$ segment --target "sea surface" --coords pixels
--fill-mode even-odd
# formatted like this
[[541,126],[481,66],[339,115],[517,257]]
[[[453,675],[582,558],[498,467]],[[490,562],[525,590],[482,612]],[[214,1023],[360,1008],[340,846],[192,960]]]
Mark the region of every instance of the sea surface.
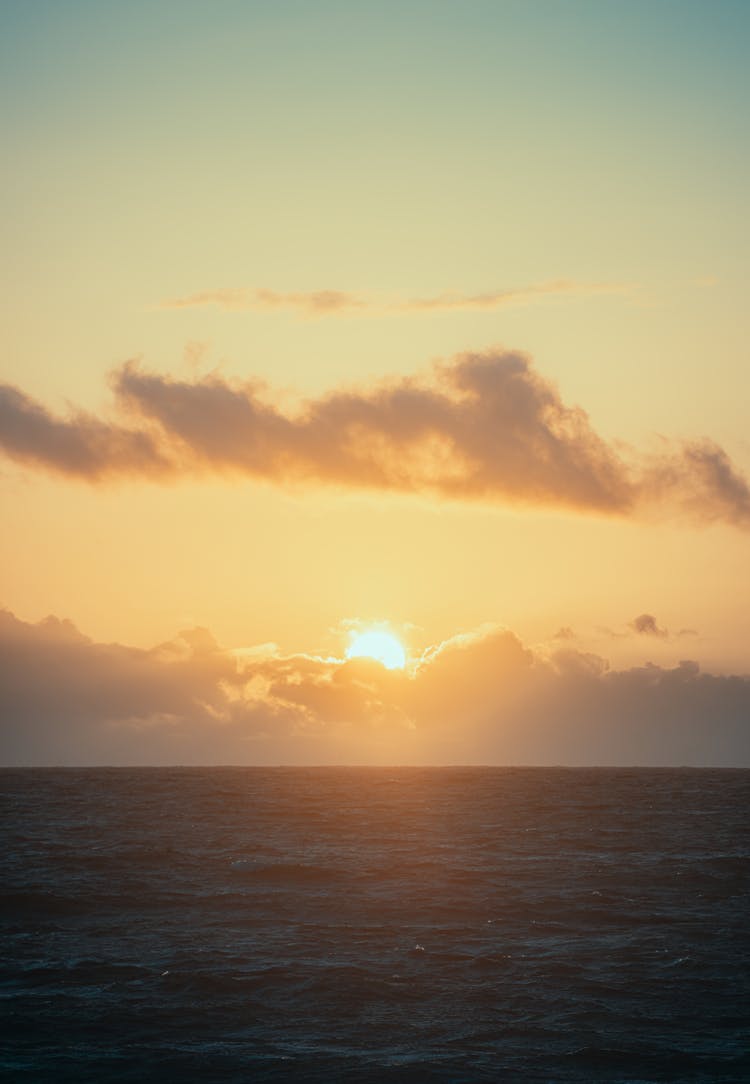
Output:
[[244,1082],[291,1081],[750,1082],[750,772],[729,770],[495,769],[213,769],[17,769],[0,771],[0,1078],[16,1082]]

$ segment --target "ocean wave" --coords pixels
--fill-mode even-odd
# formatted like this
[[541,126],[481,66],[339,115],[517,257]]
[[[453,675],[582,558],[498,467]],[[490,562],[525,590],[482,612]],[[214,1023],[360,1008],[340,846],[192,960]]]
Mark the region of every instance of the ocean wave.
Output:
[[750,865],[746,837],[750,773],[491,770],[227,770],[64,772],[2,774],[4,880],[0,892],[0,998],[0,1076],[36,1084],[136,1084],[159,1080],[224,1084],[271,1081],[472,1084],[499,1080],[587,1084],[735,1082],[750,1080],[744,1005],[750,1002]]

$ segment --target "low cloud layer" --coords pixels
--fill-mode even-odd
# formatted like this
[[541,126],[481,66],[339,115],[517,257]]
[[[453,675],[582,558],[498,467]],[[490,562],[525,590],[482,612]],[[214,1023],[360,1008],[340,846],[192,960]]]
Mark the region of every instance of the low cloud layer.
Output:
[[633,287],[614,283],[587,283],[568,280],[555,280],[521,287],[501,289],[472,294],[450,291],[430,296],[391,300],[330,289],[302,292],[281,292],[265,288],[251,288],[233,287],[204,290],[182,297],[162,301],[158,307],[164,309],[184,309],[212,307],[230,311],[263,311],[286,310],[308,317],[347,315],[403,315],[467,310],[488,311],[509,307],[526,305],[550,296],[610,294],[624,293]]
[[284,656],[271,649],[248,652],[223,651],[205,629],[186,630],[173,640],[149,650],[92,642],[68,622],[50,618],[34,626],[0,611],[0,761],[4,764],[161,764],[384,763],[605,764],[750,766],[750,677],[703,674],[695,661],[665,669],[651,664],[613,672],[603,658],[566,648],[548,656],[527,649],[512,632],[495,626],[453,638],[427,651],[408,671],[390,671],[367,659],[340,660],[303,655]]
[[555,386],[536,372],[526,356],[510,352],[463,355],[421,377],[404,377],[360,389],[335,391],[302,404],[296,412],[282,411],[257,385],[230,381],[217,375],[187,381],[147,372],[130,362],[113,373],[115,421],[104,421],[79,411],[59,418],[12,386],[0,386],[0,448],[8,457],[37,468],[91,481],[131,476],[160,479],[216,473],[254,478],[284,484],[321,484],[404,493],[419,492],[450,499],[564,508],[613,515],[682,515],[699,522],[722,521],[745,526],[750,523],[750,486],[721,447],[709,439],[661,444],[657,454],[627,453],[598,436],[582,408],[566,406]]

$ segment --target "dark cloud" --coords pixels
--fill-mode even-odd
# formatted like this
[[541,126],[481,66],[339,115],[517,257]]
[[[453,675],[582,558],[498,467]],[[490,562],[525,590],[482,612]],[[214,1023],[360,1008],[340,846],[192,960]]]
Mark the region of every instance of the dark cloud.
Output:
[[652,508],[678,512],[705,521],[724,520],[745,527],[750,521],[750,487],[747,480],[733,465],[726,452],[716,442],[707,439],[682,442],[681,446],[658,456],[645,463],[639,484],[642,497]]
[[750,766],[750,677],[703,674],[695,661],[669,668],[652,665],[614,672],[602,657],[565,647],[549,658],[527,649],[511,631],[495,627],[456,637],[427,651],[411,671],[388,671],[375,662],[222,650],[205,629],[186,630],[173,640],[149,650],[92,642],[67,622],[52,618],[33,626],[0,611],[0,759],[4,764],[376,763],[696,764]]
[[[642,613],[626,626],[629,630],[637,635],[651,637],[664,640],[672,640],[684,637],[693,637],[698,635],[697,630],[690,628],[681,628],[675,633],[664,627],[659,626],[654,615],[647,613]],[[609,635],[616,637],[627,634],[623,634],[609,631]]]
[[466,354],[420,378],[400,378],[361,390],[337,391],[307,402],[295,413],[281,411],[256,385],[233,383],[214,375],[191,381],[145,372],[131,362],[116,372],[113,383],[123,424],[108,424],[81,414],[58,420],[12,387],[0,391],[0,446],[9,457],[72,476],[91,479],[135,474],[159,477],[218,472],[294,484],[312,483],[399,492],[424,492],[450,499],[560,507],[607,514],[636,515],[648,510],[745,525],[750,524],[750,487],[718,446],[709,442],[679,445],[651,460],[626,455],[597,435],[583,409],[565,405],[554,385],[535,372],[527,357],[506,353]]
[[194,631],[183,633],[171,644],[146,651],[116,644],[93,643],[69,622],[50,618],[36,625],[27,624],[0,610],[0,716],[3,722],[3,758],[13,761],[26,757],[47,759],[50,763],[92,759],[101,761],[136,754],[140,735],[149,745],[166,746],[180,721],[189,719],[196,725],[210,725],[211,720],[225,715],[229,703],[223,684],[234,678],[234,661]]
[[658,626],[655,618],[652,614],[644,613],[635,618],[629,625],[632,630],[639,635],[644,635],[664,639],[668,638],[669,634],[667,629]]
[[24,463],[63,474],[93,481],[118,474],[163,477],[170,469],[169,461],[159,448],[159,442],[144,429],[129,429],[116,424],[108,424],[78,410],[65,420],[56,417],[13,386],[0,385],[0,449],[9,457]]
[[625,511],[632,499],[631,487],[612,450],[593,432],[583,411],[565,407],[553,387],[535,374],[526,359],[513,353],[496,356],[469,355],[435,372],[434,379],[419,382],[406,378],[362,392],[336,392],[308,403],[297,416],[284,415],[261,398],[253,388],[232,385],[212,377],[195,384],[144,373],[131,365],[120,372],[116,390],[132,411],[158,425],[196,464],[282,480],[316,480],[350,486],[400,491],[429,490],[448,497],[550,503],[609,511]]

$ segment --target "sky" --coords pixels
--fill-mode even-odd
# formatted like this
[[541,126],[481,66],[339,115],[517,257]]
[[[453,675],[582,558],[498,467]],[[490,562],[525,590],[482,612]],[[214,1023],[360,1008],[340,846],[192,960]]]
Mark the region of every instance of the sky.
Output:
[[[0,356],[0,760],[4,763],[470,763],[750,765],[750,444],[747,341],[750,9],[743,3],[445,0],[128,3],[0,4],[0,121],[6,164],[0,176],[2,352]],[[353,638],[369,629],[395,636],[407,652],[404,670],[346,656]]]

